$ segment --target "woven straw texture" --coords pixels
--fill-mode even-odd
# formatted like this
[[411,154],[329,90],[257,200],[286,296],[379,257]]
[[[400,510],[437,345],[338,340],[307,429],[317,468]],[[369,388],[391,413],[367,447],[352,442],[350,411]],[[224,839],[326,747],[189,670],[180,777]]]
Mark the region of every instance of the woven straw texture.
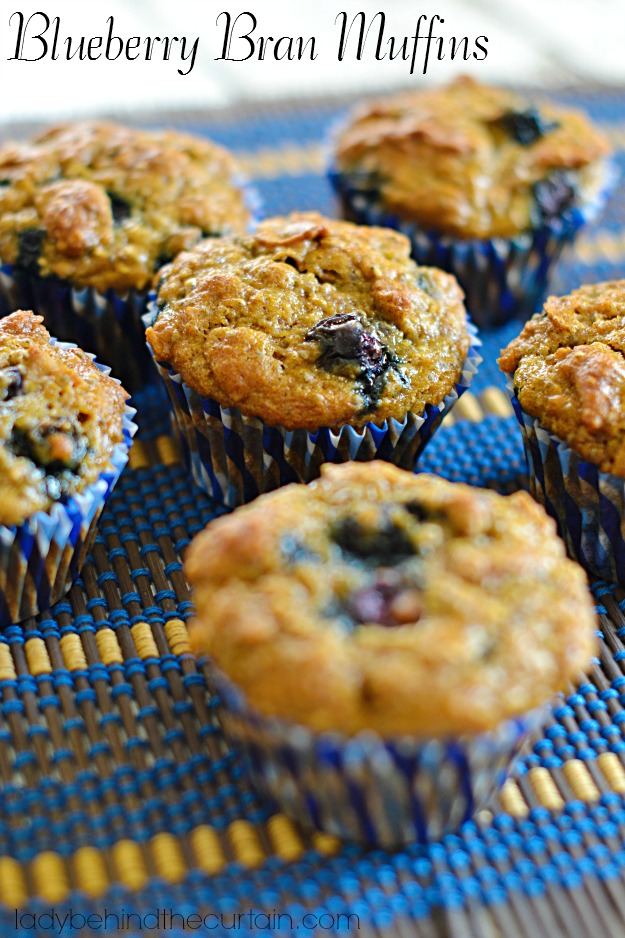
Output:
[[[232,934],[234,917],[242,913],[236,932],[313,933],[305,926],[317,923],[319,933],[351,931],[361,935],[477,938],[622,936],[625,926],[625,591],[600,582],[593,584],[602,628],[599,656],[521,756],[496,805],[440,843],[388,853],[343,845],[328,836],[307,836],[257,798],[245,780],[237,754],[225,745],[219,726],[219,704],[189,651],[185,623],[193,609],[180,558],[190,539],[219,511],[188,477],[169,432],[164,391],[156,385],[135,396],[140,432],[129,463],[102,516],[94,548],[69,596],[47,613],[0,632],[0,934],[72,934],[42,917],[35,932],[32,918],[49,913],[83,915],[126,914],[94,930],[75,928],[73,934],[141,934],[137,918],[164,909],[183,915],[210,915],[210,934]],[[320,142],[340,114],[337,106],[313,105],[210,120],[197,114],[151,121],[211,135],[240,153],[269,214],[301,207],[333,211]],[[508,492],[526,483],[521,437],[494,362],[498,350],[519,328],[515,323],[485,337],[485,360],[474,383],[427,448],[418,468]],[[620,275],[625,257],[625,195],[622,190],[558,272],[555,289]],[[625,100],[618,95],[575,91],[561,97],[589,109],[619,147],[625,147]],[[187,935],[175,917],[162,923],[161,934]],[[270,917],[254,920],[248,910]],[[625,172],[625,152],[617,160]]]

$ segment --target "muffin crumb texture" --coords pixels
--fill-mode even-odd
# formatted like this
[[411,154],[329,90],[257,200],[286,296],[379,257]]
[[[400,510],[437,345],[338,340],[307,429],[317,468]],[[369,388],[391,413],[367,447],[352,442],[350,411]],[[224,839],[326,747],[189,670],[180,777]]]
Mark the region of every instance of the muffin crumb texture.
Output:
[[583,570],[567,559],[551,518],[523,491],[507,497],[377,462],[323,467],[321,479],[308,485],[289,486],[214,522],[191,544],[184,567],[195,592],[197,617],[191,628],[191,642],[197,653],[208,653],[262,714],[279,716],[321,730],[335,730],[350,734],[367,728],[385,735],[445,736],[489,730],[503,720],[539,706],[577,677],[593,653],[595,617]]
[[65,349],[50,344],[50,336],[39,317],[28,311],[18,311],[0,321],[0,523],[8,526],[20,524],[38,510],[48,511],[55,502],[82,491],[108,467],[114,446],[123,439],[123,416],[128,395],[114,379],[102,373],[86,353],[78,349]]
[[544,427],[562,439],[586,459],[603,470],[625,478],[625,280],[583,286],[565,297],[549,297],[542,313],[535,315],[502,353],[498,363],[503,371],[513,376],[514,388],[522,408],[531,416],[539,419]]
[[435,269],[418,267],[410,258],[409,240],[394,231],[327,219],[316,213],[295,213],[290,216],[262,221],[255,233],[204,241],[166,267],[159,276],[158,316],[146,336],[158,361],[169,363],[195,392],[271,424],[291,429],[364,425],[423,411],[427,404],[439,404],[459,380],[470,343],[462,293],[454,277]]
[[228,152],[212,142],[189,135],[166,131],[148,132],[102,122],[66,124],[48,130],[30,143],[9,143],[0,148],[0,259],[14,265],[18,274],[66,280],[79,287],[92,287],[103,293],[110,288],[120,293],[131,289],[144,290],[156,269],[203,237],[246,228],[249,218],[242,191],[235,184],[236,164]]
[[545,104],[539,108],[511,90],[487,86],[468,78],[461,78],[443,87],[399,94],[370,102],[357,110],[337,138],[334,168],[345,177],[351,188],[369,198],[379,198],[384,207],[404,220],[417,222],[421,227],[461,238],[510,237],[556,219],[596,192],[603,176],[602,158],[610,151],[606,138],[581,113]]

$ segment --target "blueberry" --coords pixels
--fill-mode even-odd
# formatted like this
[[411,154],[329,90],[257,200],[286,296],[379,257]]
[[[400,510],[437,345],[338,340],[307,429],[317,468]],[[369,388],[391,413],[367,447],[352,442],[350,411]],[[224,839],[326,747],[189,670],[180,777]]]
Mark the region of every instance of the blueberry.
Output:
[[548,133],[554,130],[559,126],[559,121],[546,121],[534,107],[516,111],[512,110],[505,113],[496,121],[508,135],[523,146],[529,146]]
[[[67,427],[66,421],[58,422],[50,421],[31,429],[24,429],[16,425],[13,429],[11,440],[11,449],[16,456],[27,458],[46,473],[46,486],[51,498],[57,497],[53,493],[59,491],[58,497],[67,492],[88,449],[87,438],[76,429]],[[61,437],[64,444],[69,443],[68,452],[61,458],[58,454],[58,442],[52,439],[57,436]]]
[[344,552],[363,561],[379,566],[388,566],[415,554],[415,547],[405,531],[388,518],[381,519],[381,523],[374,529],[365,528],[355,519],[348,516],[340,521],[333,530],[333,539]]
[[11,184],[11,180],[8,178],[1,178],[0,181],[0,189],[9,187]]
[[114,223],[119,224],[128,219],[131,215],[131,205],[126,199],[111,191],[106,191],[111,204],[111,209]]
[[35,276],[39,275],[39,261],[44,240],[47,232],[43,229],[32,228],[23,230],[18,236],[18,253],[15,266],[18,271]]
[[345,608],[349,617],[354,624],[375,623],[389,627],[418,622],[421,617],[423,608],[420,590],[403,583],[396,571],[386,568],[377,568],[374,577],[374,582],[357,590],[348,597]]
[[376,586],[362,588],[351,595],[347,602],[347,611],[356,623],[370,622],[375,623],[383,623],[390,618],[389,602],[383,591]]
[[2,401],[7,401],[18,395],[22,389],[23,383],[23,377],[18,367],[9,367],[0,371],[0,384],[4,385]]
[[363,393],[368,397],[377,396],[379,392],[378,381],[395,360],[375,334],[366,332],[359,317],[351,313],[343,313],[321,320],[306,333],[305,341],[318,341],[321,352],[317,365],[325,370],[340,374],[344,367],[356,364],[359,370],[358,379],[362,385]]
[[419,522],[424,522],[436,520],[441,514],[437,512],[433,512],[422,504],[413,500],[404,505],[405,509]]
[[535,183],[533,187],[534,198],[538,212],[539,220],[548,221],[559,217],[574,205],[576,194],[576,188],[566,177],[563,173],[555,172],[548,177]]

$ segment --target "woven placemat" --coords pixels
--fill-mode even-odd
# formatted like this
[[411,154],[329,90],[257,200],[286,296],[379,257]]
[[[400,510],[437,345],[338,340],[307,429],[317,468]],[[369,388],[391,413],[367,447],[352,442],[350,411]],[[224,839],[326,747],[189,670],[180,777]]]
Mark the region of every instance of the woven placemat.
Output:
[[[604,583],[593,584],[601,623],[600,655],[522,756],[492,809],[438,843],[391,854],[342,845],[330,836],[305,834],[256,796],[219,729],[219,705],[189,650],[185,623],[193,609],[180,558],[188,542],[219,510],[188,478],[169,434],[164,394],[157,385],[136,395],[140,431],[130,462],[104,512],[94,548],[74,589],[52,611],[0,633],[0,934],[188,934],[183,928],[219,934],[334,932],[402,936],[619,938],[625,931],[625,665],[625,593]],[[169,125],[211,135],[238,151],[261,191],[267,214],[297,207],[333,211],[320,142],[339,114],[335,105],[311,106],[203,121],[200,116],[166,120]],[[521,440],[494,363],[497,351],[520,328],[515,324],[485,338],[485,361],[475,382],[428,448],[418,468],[508,492],[525,484]],[[559,268],[557,289],[617,275],[625,257],[625,196],[618,192],[599,226],[588,232],[573,258]],[[577,91],[563,97],[587,107],[620,147],[625,147],[625,102],[613,95]]]

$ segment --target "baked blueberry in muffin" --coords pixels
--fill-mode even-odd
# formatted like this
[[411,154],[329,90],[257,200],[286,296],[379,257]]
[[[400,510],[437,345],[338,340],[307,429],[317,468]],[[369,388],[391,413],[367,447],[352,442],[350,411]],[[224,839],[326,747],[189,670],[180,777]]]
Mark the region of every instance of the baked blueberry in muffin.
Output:
[[19,525],[37,511],[49,511],[54,503],[81,492],[110,467],[113,450],[123,439],[123,416],[128,395],[117,381],[102,372],[85,352],[52,344],[40,317],[28,311],[19,311],[0,320],[0,525]]
[[254,233],[204,241],[160,272],[157,301],[158,316],[146,335],[156,359],[170,364],[193,391],[226,407],[237,407],[244,414],[287,429],[351,426],[360,428],[369,421],[402,420],[408,412],[421,413],[428,404],[439,404],[459,380],[470,342],[462,294],[454,278],[438,270],[419,268],[410,258],[409,241],[403,236],[388,229],[363,227],[325,218],[315,213],[295,213],[288,217],[263,220]]
[[192,648],[206,660],[207,675],[221,695],[220,720],[230,743],[242,754],[253,783],[295,821],[337,836],[390,848],[413,840],[437,839],[488,805],[525,738],[547,716],[550,697],[573,681],[593,653],[595,616],[583,571],[567,557],[546,513],[523,491],[508,497],[377,462],[322,467],[321,478],[309,485],[291,485],[215,521],[190,544],[184,568],[193,587],[197,613],[189,631]]
[[493,730],[500,722],[537,707],[567,685],[588,662],[593,650],[594,612],[583,571],[567,558],[552,521],[526,492],[507,497],[426,475],[414,475],[382,462],[322,467],[321,479],[306,486],[290,486],[212,523],[191,545],[184,568],[195,590],[197,617],[191,632],[194,649],[208,654],[263,716],[280,716],[318,731],[333,730],[350,735],[367,728],[383,735],[444,736]]
[[468,309],[478,326],[495,326],[516,316],[526,318],[542,303],[552,266],[581,227],[598,213],[616,176],[608,161],[609,143],[583,114],[547,103],[538,104],[509,89],[487,86],[468,78],[460,78],[442,87],[402,93],[365,103],[350,116],[335,140],[330,177],[341,200],[345,216],[360,223],[389,225],[410,236],[414,258],[421,264],[435,264],[455,274],[465,292]]
[[602,159],[609,151],[608,142],[583,114],[544,103],[539,108],[511,90],[484,85],[464,77],[443,87],[399,94],[363,105],[337,137],[334,163],[339,174],[354,178],[360,189],[373,188],[389,213],[420,223],[422,227],[462,238],[510,237],[535,227],[537,221],[558,216],[581,201],[598,185],[602,174]]
[[92,287],[101,293],[145,289],[158,267],[203,237],[246,229],[250,217],[242,190],[236,183],[236,164],[227,151],[213,142],[189,135],[165,131],[144,131],[104,122],[65,124],[48,130],[29,142],[9,143],[0,148],[0,259],[21,274],[43,278],[54,277],[78,287]]

